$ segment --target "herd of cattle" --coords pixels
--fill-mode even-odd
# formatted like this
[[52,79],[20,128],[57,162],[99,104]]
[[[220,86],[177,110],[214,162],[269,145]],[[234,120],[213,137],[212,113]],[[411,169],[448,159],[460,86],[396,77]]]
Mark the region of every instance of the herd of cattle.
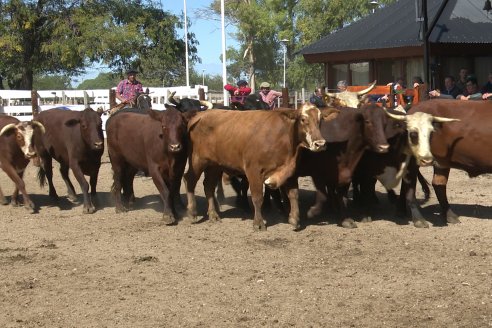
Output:
[[[138,95],[136,109],[122,109],[112,115],[106,122],[107,145],[113,172],[112,192],[117,212],[126,212],[135,200],[133,180],[139,170],[151,177],[163,201],[163,222],[173,224],[176,216],[187,215],[193,222],[198,220],[194,188],[202,174],[209,220],[221,220],[217,208],[216,190],[224,173],[242,179],[243,190],[249,188],[254,209],[253,228],[263,230],[267,227],[261,211],[265,194],[284,196],[284,203],[290,207],[288,221],[296,230],[300,225],[298,194],[298,177],[311,176],[316,190],[316,199],[306,215],[310,217],[321,215],[327,201],[337,206],[342,216],[341,226],[348,228],[356,227],[355,221],[346,214],[344,198],[352,184],[354,197],[368,212],[375,196],[375,184],[378,179],[390,192],[401,182],[401,188],[398,207],[402,214],[410,213],[416,227],[429,227],[414,198],[417,178],[428,191],[426,182],[419,173],[419,166],[434,165],[433,186],[443,214],[449,224],[459,222],[458,216],[451,210],[447,199],[446,186],[450,168],[465,170],[471,177],[492,172],[492,159],[489,154],[492,140],[492,101],[429,100],[420,102],[405,112],[402,108],[386,109],[366,101],[361,94],[344,92],[332,108],[320,109],[306,102],[300,109],[244,110],[206,109],[213,105],[190,99],[172,100],[165,111],[152,110],[149,95]],[[50,198],[58,198],[53,182],[53,158],[60,163],[60,173],[67,187],[69,199],[75,201],[77,196],[68,175],[70,168],[83,193],[83,213],[92,213],[96,211],[92,198],[96,196],[96,186],[104,148],[101,110],[70,111],[56,108],[39,112],[31,122],[20,122],[15,117],[0,115],[0,165],[16,186],[11,199],[12,204],[17,205],[19,190],[23,197],[24,207],[33,212],[38,211],[27,193],[22,176],[31,159],[39,167],[38,176],[40,183],[48,181]],[[179,192],[183,178],[187,193],[187,208],[182,204]],[[0,188],[0,202],[8,204]],[[347,98],[352,105],[356,100],[357,108],[347,107]],[[251,107],[262,108],[254,98]],[[88,184],[84,175],[90,176]]]

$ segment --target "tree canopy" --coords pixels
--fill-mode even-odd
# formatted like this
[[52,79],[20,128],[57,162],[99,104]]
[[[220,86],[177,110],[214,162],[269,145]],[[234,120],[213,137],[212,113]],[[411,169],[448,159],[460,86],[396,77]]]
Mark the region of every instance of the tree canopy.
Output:
[[[145,73],[151,79],[172,85],[182,74],[185,61],[184,48],[184,41],[177,37],[176,30],[182,26],[181,20],[176,16],[162,10],[158,4],[153,1],[127,0],[93,0],[89,1],[73,0],[7,0],[0,2],[0,48],[2,55],[0,63],[0,77],[13,89],[32,89],[34,77],[48,74],[74,76],[81,74],[92,63],[101,63],[107,66],[114,72],[123,72],[129,68],[136,68]],[[191,32],[188,36],[189,44],[189,53],[192,61],[197,61],[196,52],[197,42]]]
[[[324,80],[324,69],[319,65],[308,65],[297,52],[307,45],[336,30],[369,14],[372,8],[370,2],[366,0],[231,0],[225,2],[225,14],[228,24],[234,25],[237,31],[234,36],[240,45],[240,49],[227,49],[229,78],[236,79],[246,76],[250,79],[250,84],[255,85],[258,79],[270,81],[275,87],[280,87],[282,83],[283,69],[283,53],[284,49],[281,40],[286,40],[287,74],[287,85],[295,88],[311,87]],[[210,12],[220,16],[220,0],[214,0],[201,17],[211,17]],[[383,6],[397,0],[382,0],[378,2]]]

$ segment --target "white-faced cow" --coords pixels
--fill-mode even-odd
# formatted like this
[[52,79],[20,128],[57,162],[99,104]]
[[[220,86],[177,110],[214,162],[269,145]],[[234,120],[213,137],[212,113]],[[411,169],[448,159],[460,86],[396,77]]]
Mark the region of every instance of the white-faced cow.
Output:
[[[34,118],[44,125],[46,131],[43,135],[35,134],[35,148],[41,160],[41,165],[38,175],[41,184],[45,184],[43,180],[48,179],[50,197],[57,199],[58,195],[53,184],[52,158],[60,163],[60,172],[68,190],[68,198],[73,201],[77,199],[73,185],[70,180],[68,174],[71,169],[81,188],[84,200],[83,213],[94,213],[95,209],[91,197],[96,196],[96,188],[101,159],[104,149],[104,140],[101,117],[102,111],[96,112],[89,107],[82,111],[73,111],[61,109],[53,109],[42,111]],[[90,179],[90,195],[89,186],[84,175],[88,175]]]
[[[15,184],[15,188],[11,200],[12,205],[18,205],[18,192],[21,191],[23,197],[24,207],[32,212],[35,212],[35,206],[26,191],[25,184],[23,180],[24,171],[29,162],[36,154],[32,144],[32,139],[34,130],[38,130],[42,135],[44,132],[44,126],[40,123],[36,121],[22,122],[12,116],[0,115],[0,166],[9,177]],[[0,202],[7,205],[7,202],[0,187]]]
[[[489,150],[491,146],[492,134],[490,123],[492,119],[492,101],[462,101],[437,99],[426,102],[422,102],[411,108],[410,113],[435,117],[440,116],[447,117],[457,122],[435,126],[432,132],[429,150],[433,156],[434,172],[432,183],[441,207],[441,215],[446,218],[447,223],[459,223],[459,218],[452,210],[448,202],[446,189],[450,168],[465,170],[471,178],[486,173],[492,173],[492,161]],[[409,208],[416,227],[428,227],[428,224],[422,215],[415,199],[415,179],[418,168],[412,165],[406,180],[402,186],[401,209]]]

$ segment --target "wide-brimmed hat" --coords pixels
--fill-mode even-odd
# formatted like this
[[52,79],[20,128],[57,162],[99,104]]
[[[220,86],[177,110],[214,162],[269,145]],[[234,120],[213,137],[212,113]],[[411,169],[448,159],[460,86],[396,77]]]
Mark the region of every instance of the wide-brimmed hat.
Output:
[[127,71],[126,74],[126,75],[137,74],[139,73],[137,70],[131,69]]
[[247,85],[248,85],[248,82],[244,80],[239,80],[237,83],[238,86]]
[[263,82],[260,84],[260,88],[270,88],[270,84],[267,82]]

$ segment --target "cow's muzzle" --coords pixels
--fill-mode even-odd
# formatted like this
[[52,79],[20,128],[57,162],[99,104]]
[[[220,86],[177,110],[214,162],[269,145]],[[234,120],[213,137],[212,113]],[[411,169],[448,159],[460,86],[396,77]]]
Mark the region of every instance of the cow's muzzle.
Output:
[[387,144],[378,144],[376,147],[376,152],[381,153],[386,153],[388,152],[390,147],[389,144],[385,143]]
[[418,161],[418,165],[421,166],[429,166],[433,164],[433,158],[419,158]]
[[94,142],[94,149],[101,149],[103,145],[103,142],[101,141],[97,142]]
[[179,152],[182,148],[180,143],[176,143],[178,144],[170,144],[169,147],[170,151],[173,152]]
[[320,139],[313,142],[310,148],[310,150],[316,152],[320,151],[325,150],[326,146],[326,142],[324,139]]

